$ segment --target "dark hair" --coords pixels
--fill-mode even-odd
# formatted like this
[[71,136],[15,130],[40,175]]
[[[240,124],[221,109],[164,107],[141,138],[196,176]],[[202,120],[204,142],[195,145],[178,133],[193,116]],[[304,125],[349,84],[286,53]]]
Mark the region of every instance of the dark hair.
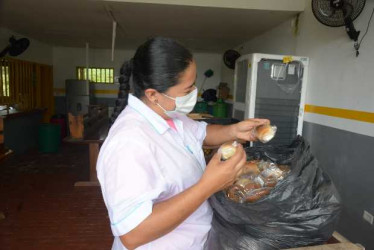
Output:
[[121,75],[119,79],[120,87],[115,109],[111,118],[111,123],[112,125],[118,116],[127,104],[129,90],[130,88],[129,80],[132,74],[134,96],[142,99],[145,90],[151,88],[163,93],[167,91],[171,87],[177,84],[180,74],[186,69],[193,59],[191,52],[173,39],[160,37],[156,37],[148,40],[137,49],[133,58],[128,62],[123,64],[120,71]]

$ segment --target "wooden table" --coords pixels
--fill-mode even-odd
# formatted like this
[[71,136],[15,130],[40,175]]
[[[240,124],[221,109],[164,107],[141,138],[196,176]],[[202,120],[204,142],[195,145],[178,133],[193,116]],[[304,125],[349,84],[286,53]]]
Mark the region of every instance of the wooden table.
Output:
[[99,186],[99,183],[97,178],[96,167],[97,160],[101,144],[103,143],[108,133],[109,128],[109,124],[106,124],[103,126],[94,133],[86,136],[86,137],[82,139],[77,139],[69,137],[71,136],[65,137],[63,141],[67,143],[80,144],[84,144],[88,145],[89,149],[89,181],[79,181],[74,184],[74,186]]

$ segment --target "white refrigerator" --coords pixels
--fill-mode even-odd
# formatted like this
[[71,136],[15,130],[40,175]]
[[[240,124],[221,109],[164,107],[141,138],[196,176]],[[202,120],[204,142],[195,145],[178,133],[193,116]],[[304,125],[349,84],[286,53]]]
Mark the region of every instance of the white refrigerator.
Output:
[[287,145],[292,142],[295,137],[302,134],[305,101],[309,60],[307,57],[261,54],[256,53],[241,56],[236,62],[234,81],[234,92],[233,117],[237,119],[242,120],[249,118],[266,118],[270,120],[272,124],[277,126],[278,130],[274,139],[267,144],[277,145]]

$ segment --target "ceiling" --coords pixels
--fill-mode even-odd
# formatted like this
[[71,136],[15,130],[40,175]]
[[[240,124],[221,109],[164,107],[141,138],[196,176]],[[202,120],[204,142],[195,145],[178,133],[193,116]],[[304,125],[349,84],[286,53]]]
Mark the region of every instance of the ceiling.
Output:
[[[194,0],[190,1],[174,0],[145,1],[137,0],[130,1],[120,0],[107,1],[71,0],[0,0],[0,25],[21,34],[55,46],[84,47],[87,41],[93,48],[110,48],[112,36],[112,22],[113,18],[118,22],[116,48],[129,49],[135,48],[147,38],[154,36],[163,36],[172,37],[177,39],[191,49],[198,51],[205,51],[220,52],[238,45],[266,31],[297,14],[303,10],[304,5],[300,5],[301,0],[275,0],[282,3],[277,10],[274,0],[259,0],[206,1],[204,6],[197,4],[203,2]],[[291,3],[298,1],[299,5]],[[284,6],[291,6],[287,10]],[[247,3],[257,3],[252,5]]]

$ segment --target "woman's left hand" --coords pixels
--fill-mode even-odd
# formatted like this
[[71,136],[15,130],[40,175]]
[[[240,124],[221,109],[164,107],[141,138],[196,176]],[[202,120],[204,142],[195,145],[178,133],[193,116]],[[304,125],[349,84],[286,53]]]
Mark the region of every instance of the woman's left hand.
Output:
[[266,124],[270,124],[270,121],[266,119],[248,119],[246,120],[233,125],[234,135],[238,140],[251,141],[256,141],[257,139],[253,134],[253,130],[257,127]]

